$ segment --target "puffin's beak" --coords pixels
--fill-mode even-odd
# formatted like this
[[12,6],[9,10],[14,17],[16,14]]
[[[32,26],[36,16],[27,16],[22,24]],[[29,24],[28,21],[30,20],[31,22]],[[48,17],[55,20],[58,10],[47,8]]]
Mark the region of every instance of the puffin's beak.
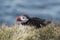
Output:
[[18,17],[17,16],[16,21],[20,21],[18,22],[22,21],[20,17]]

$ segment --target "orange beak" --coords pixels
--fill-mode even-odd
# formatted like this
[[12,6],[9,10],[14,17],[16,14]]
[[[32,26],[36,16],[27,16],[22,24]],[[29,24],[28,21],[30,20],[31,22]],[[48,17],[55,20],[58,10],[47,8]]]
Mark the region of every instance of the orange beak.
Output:
[[18,17],[17,16],[16,21],[20,21],[18,22],[22,21],[20,17]]

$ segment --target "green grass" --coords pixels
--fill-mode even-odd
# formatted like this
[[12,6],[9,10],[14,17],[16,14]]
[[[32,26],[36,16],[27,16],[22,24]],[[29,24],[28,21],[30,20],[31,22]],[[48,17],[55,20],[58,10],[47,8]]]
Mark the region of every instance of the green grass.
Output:
[[22,26],[16,25],[16,24],[11,27],[9,27],[5,25],[1,26],[0,29],[0,40],[60,40],[60,27],[57,25],[53,23],[49,24],[51,25],[48,25],[45,27],[42,26],[42,28],[36,29],[32,26],[31,27],[29,26]]

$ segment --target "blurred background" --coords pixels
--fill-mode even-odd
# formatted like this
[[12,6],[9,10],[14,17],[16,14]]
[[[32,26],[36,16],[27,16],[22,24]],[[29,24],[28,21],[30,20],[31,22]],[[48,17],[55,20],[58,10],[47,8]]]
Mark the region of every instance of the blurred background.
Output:
[[6,24],[10,25],[15,23],[17,21],[15,20],[17,16],[22,15],[20,14],[25,13],[29,15],[29,16],[33,16],[46,19],[53,19],[57,22],[59,22],[60,20],[60,0],[0,0],[0,25],[5,22],[6,22]]

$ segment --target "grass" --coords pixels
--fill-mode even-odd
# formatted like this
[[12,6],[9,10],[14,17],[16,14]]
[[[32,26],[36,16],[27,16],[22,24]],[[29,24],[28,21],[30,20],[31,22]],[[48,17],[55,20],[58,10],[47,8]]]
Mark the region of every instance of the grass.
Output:
[[53,23],[49,24],[51,25],[48,25],[45,27],[42,26],[42,28],[36,29],[32,26],[31,27],[29,26],[23,26],[21,25],[22,26],[16,25],[16,24],[11,27],[9,27],[5,25],[1,26],[0,29],[0,40],[60,40],[60,27],[57,25]]

